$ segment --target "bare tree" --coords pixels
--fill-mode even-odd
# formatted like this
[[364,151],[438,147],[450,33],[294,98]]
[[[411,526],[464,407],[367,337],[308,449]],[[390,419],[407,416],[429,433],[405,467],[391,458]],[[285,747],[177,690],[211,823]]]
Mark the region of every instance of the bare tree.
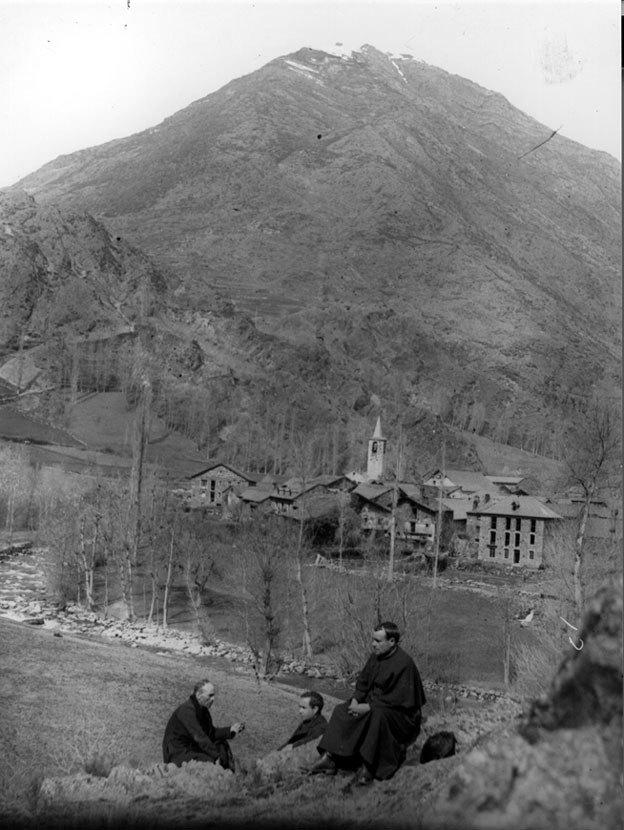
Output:
[[312,658],[312,641],[310,621],[308,593],[303,572],[303,564],[305,549],[306,491],[314,470],[314,458],[315,452],[314,437],[306,434],[292,437],[294,461],[300,478],[302,491],[298,531],[295,549],[296,579],[300,590],[303,637],[303,651],[306,658]]
[[586,540],[586,530],[593,500],[608,487],[610,477],[615,473],[619,477],[619,465],[621,458],[621,415],[609,402],[592,401],[584,414],[580,416],[574,426],[571,444],[573,449],[567,454],[566,463],[569,473],[569,481],[579,487],[583,498],[574,550],[574,594],[577,613],[580,617],[584,603],[584,590],[582,578],[582,569]]
[[238,596],[245,629],[247,643],[254,656],[258,674],[263,677],[274,675],[279,662],[277,651],[283,642],[290,609],[288,559],[284,538],[284,523],[276,517],[267,517],[239,530],[236,543],[232,550],[232,557],[227,578],[233,592]]
[[168,618],[169,600],[174,570],[176,547],[176,542],[177,524],[175,516],[168,529],[166,571],[164,587],[163,604],[163,627],[165,630],[168,626]]

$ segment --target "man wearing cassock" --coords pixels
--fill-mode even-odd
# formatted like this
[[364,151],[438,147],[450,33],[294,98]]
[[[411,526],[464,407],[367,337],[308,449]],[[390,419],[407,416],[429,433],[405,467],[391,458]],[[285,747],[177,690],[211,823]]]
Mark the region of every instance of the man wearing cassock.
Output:
[[399,647],[400,632],[394,623],[384,622],[374,631],[372,643],[373,652],[358,677],[353,698],[335,708],[323,737],[316,748],[323,754],[317,763],[309,770],[310,774],[334,775],[339,767],[361,766],[357,783],[364,785],[376,780],[389,779],[404,762],[406,747],[418,738],[421,721],[421,707],[427,702],[418,670],[412,658]]
[[173,763],[179,766],[186,761],[195,760],[218,764],[227,769],[234,770],[234,760],[228,742],[244,729],[244,723],[236,723],[226,727],[214,727],[209,710],[214,703],[216,691],[214,685],[208,680],[202,680],[197,683],[191,696],[171,716],[166,727],[162,746],[164,763]]

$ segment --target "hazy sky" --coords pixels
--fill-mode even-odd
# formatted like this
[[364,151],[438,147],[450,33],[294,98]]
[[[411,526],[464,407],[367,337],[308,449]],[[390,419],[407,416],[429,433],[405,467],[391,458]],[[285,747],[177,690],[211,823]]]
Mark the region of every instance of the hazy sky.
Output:
[[0,186],[9,185],[57,156],[128,135],[151,126],[235,78],[254,71],[272,59],[307,46],[333,52],[370,44],[381,50],[411,55],[501,93],[514,105],[568,137],[621,158],[620,4],[613,0],[594,0],[528,3],[499,0],[476,2],[353,0],[312,1],[182,0],[82,0],[75,2],[0,0],[0,133],[4,147],[0,159]]

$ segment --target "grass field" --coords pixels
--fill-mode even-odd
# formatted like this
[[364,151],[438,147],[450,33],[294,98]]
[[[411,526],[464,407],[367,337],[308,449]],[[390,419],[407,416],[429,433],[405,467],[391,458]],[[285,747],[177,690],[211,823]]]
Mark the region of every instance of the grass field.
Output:
[[209,675],[218,689],[213,715],[216,725],[226,725],[237,720],[246,721],[246,731],[232,743],[235,756],[244,762],[265,754],[286,739],[298,721],[298,691],[272,686],[231,669],[227,675],[213,658],[193,658],[135,649],[123,644],[95,641],[68,635],[58,638],[53,633],[0,618],[0,697],[3,709],[0,725],[0,790],[6,811],[9,798],[22,801],[43,777],[80,771],[97,754],[128,765],[143,767],[162,762],[161,743],[165,723],[173,710],[189,696],[196,681]]
[[[508,589],[519,590],[515,580],[499,580],[502,584],[481,592],[462,588],[461,575],[455,580],[449,577],[433,591],[431,577],[411,577],[400,588],[406,611],[405,619],[397,618],[397,600],[382,602],[382,616],[395,619],[410,634],[408,646],[426,679],[449,683],[459,683],[496,689],[504,689],[504,662],[505,642],[503,634],[506,606],[498,593]],[[363,621],[366,639],[375,621],[369,588],[370,577],[310,567],[305,569],[310,605],[310,626],[316,659],[335,665],[342,665],[341,654],[353,644],[340,613],[342,599],[348,591],[358,598],[358,617]],[[204,592],[202,609],[215,636],[228,642],[246,644],[245,618],[241,613],[236,592],[232,586],[214,578]],[[182,583],[176,582],[171,593],[168,618],[171,625],[186,631],[197,631],[197,623]],[[284,635],[279,641],[288,649],[299,650],[301,643],[300,616],[296,609],[286,616],[278,605],[278,617],[283,625]],[[150,601],[150,584],[147,575],[143,578],[139,570],[135,582],[134,605],[137,615],[147,617]],[[513,632],[515,645],[534,643],[535,635],[531,629],[522,628],[515,622]],[[115,574],[111,572],[108,586],[110,602],[120,597]],[[98,580],[102,599],[102,574]],[[368,650],[368,639],[364,640],[364,649]],[[99,611],[103,613],[104,608],[100,601]]]
[[[290,778],[269,784],[256,776],[255,761],[275,749],[292,731],[298,720],[297,706],[300,689],[258,681],[246,671],[211,658],[186,657],[64,634],[60,639],[51,632],[0,618],[0,697],[4,703],[0,729],[0,821],[7,827],[41,828],[126,827],[290,827],[412,827],[415,806],[405,785],[413,789],[413,795],[431,779],[413,775],[424,735],[410,749],[404,769],[390,782],[378,782],[377,789],[351,792],[343,775],[333,780],[308,779],[295,767]],[[214,682],[218,693],[212,713],[217,726],[244,719],[247,730],[231,742],[240,775],[235,795],[214,805],[209,800],[132,805],[129,812],[99,803],[76,803],[48,816],[37,800],[42,779],[87,772],[105,778],[115,764],[144,769],[161,762],[161,739],[168,716],[187,697],[196,681],[206,676]],[[425,721],[431,717],[434,730],[442,725],[485,732],[501,717],[501,711],[481,705],[482,712],[467,706],[445,715],[442,700],[430,695],[425,711]],[[325,695],[328,717],[338,700]],[[390,812],[383,805],[387,798]]]

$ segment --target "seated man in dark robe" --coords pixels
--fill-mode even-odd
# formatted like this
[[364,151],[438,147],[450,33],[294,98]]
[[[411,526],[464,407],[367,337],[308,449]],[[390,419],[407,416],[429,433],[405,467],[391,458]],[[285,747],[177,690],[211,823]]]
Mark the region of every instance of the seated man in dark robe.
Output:
[[305,691],[300,695],[299,711],[302,719],[295,731],[287,741],[277,749],[282,750],[289,746],[294,748],[321,737],[327,725],[327,720],[321,713],[324,703],[322,695],[315,691]]
[[412,658],[399,647],[400,633],[394,623],[384,622],[373,633],[373,652],[358,677],[353,698],[334,709],[327,728],[317,748],[323,755],[310,770],[310,774],[336,774],[338,767],[353,768],[359,766],[358,784],[367,784],[376,779],[382,780],[390,778],[403,763],[407,746],[416,740],[420,731],[421,709],[426,700],[419,672]]
[[215,700],[215,686],[208,680],[203,680],[196,684],[193,693],[185,703],[178,707],[169,720],[166,727],[162,745],[164,763],[173,763],[179,766],[186,761],[195,760],[219,764],[227,769],[234,770],[234,760],[227,740],[234,737],[244,728],[244,723],[236,723],[226,727],[214,727],[209,710]]

